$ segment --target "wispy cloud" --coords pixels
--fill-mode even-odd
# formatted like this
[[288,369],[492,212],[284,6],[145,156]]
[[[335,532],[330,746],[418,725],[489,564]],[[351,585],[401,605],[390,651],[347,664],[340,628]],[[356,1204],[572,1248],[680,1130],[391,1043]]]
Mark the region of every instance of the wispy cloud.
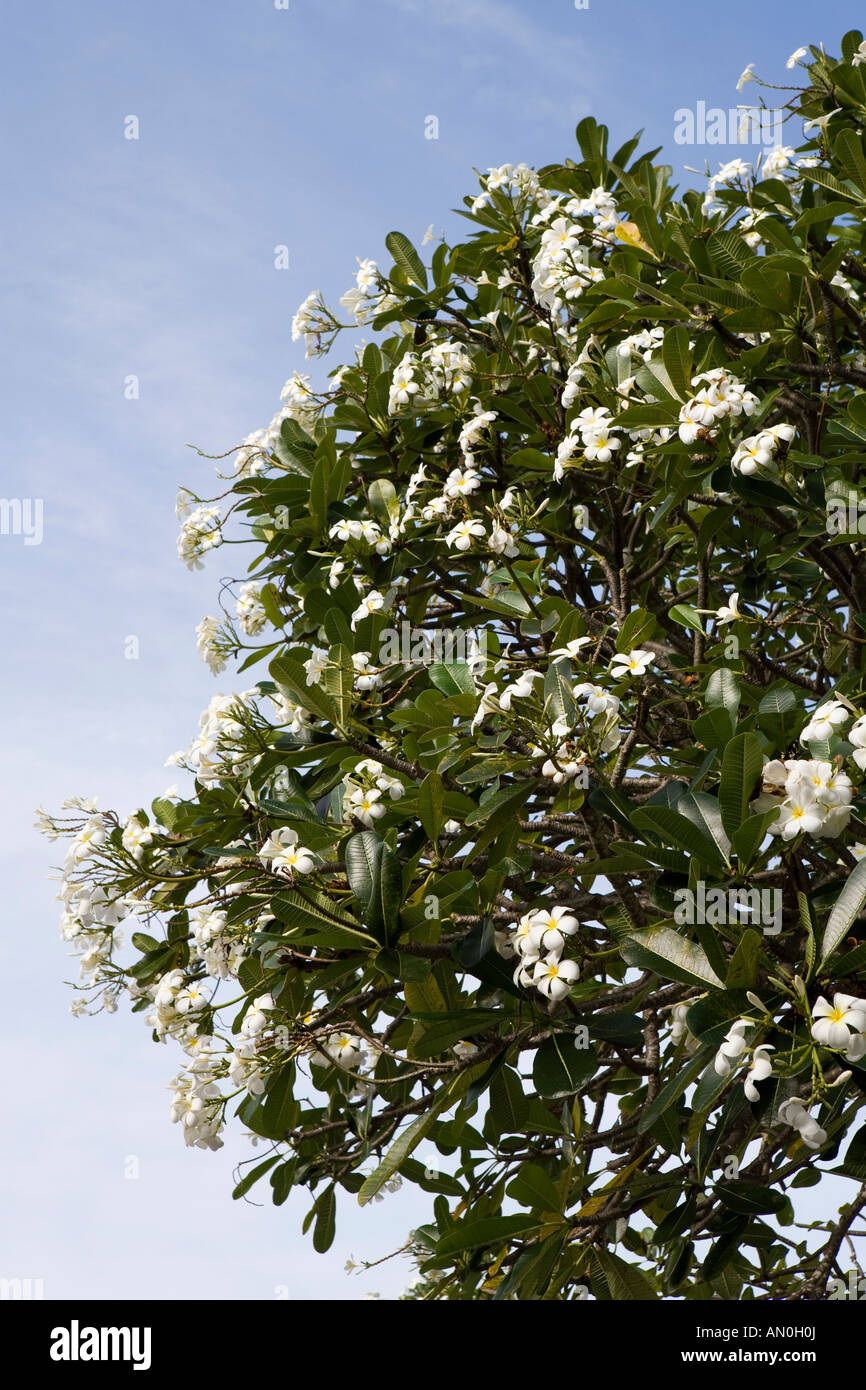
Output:
[[[415,15],[433,25],[476,32],[479,46],[460,55],[480,63],[491,58],[491,47],[508,47],[518,51],[523,61],[568,80],[575,86],[587,77],[583,66],[588,52],[586,39],[577,32],[572,36],[563,35],[561,24],[554,35],[537,13],[531,17],[500,0],[424,0],[387,0],[392,7],[407,14]],[[574,10],[576,26],[580,24],[580,12]],[[501,101],[504,95],[501,83],[498,94]]]

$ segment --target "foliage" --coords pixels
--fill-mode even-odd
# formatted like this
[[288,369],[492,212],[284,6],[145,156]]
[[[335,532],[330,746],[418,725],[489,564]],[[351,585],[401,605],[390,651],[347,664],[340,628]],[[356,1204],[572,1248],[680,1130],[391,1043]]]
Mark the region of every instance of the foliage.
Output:
[[[431,1220],[412,1234],[417,1299],[823,1297],[865,1189],[861,991],[866,985],[860,717],[865,708],[866,568],[856,493],[866,458],[866,71],[853,33],[837,61],[813,47],[787,110],[811,123],[803,143],[755,169],[729,166],[707,194],[675,192],[668,169],[633,141],[609,154],[606,127],[581,121],[579,161],[491,172],[464,205],[466,241],[437,244],[427,264],[405,235],[391,233],[389,273],[365,261],[344,304],[372,336],[320,391],[295,375],[272,427],[244,441],[221,498],[181,497],[181,554],[192,565],[240,524],[253,553],[236,614],[204,620],[199,647],[216,671],[237,651],[243,670],[268,664],[252,690],[215,698],[182,762],[195,784],[127,820],[78,802],[46,828],[71,834],[63,932],[83,951],[82,988],[97,1005],[127,994],[160,1038],[176,1037],[186,1051],[173,1109],[190,1144],[214,1148],[227,1113],[267,1143],[234,1192],[269,1182],[275,1204],[306,1186],[314,1247],[329,1248],[342,1200],[367,1202],[399,1178],[431,1194]],[[798,1190],[818,1181],[817,1159],[852,1182],[851,1203],[812,1254],[793,1223]],[[295,320],[312,356],[331,347],[341,321],[313,294]],[[130,916],[135,959],[118,962],[118,924]],[[821,1025],[820,999],[834,996],[839,1033]]]

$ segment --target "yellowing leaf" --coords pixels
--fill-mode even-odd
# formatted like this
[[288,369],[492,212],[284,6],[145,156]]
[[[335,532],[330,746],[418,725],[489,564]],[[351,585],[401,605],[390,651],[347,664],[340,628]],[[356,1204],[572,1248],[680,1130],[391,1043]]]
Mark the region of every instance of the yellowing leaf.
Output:
[[628,221],[616,223],[614,230],[616,236],[630,246],[640,249],[654,258],[658,258],[643,238],[636,224]]
[[410,1012],[447,1012],[447,1004],[435,979],[432,975],[423,981],[407,981],[405,985],[405,999]]
[[577,1214],[577,1219],[585,1218],[596,1215],[608,1199],[612,1191],[623,1184],[624,1180],[644,1162],[646,1155],[641,1155],[612,1179],[600,1192],[589,1199],[580,1209]]

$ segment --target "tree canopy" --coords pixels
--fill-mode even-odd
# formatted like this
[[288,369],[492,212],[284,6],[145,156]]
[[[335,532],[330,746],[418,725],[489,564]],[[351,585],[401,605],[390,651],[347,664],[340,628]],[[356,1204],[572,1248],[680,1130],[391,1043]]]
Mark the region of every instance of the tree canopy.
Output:
[[[588,118],[577,127],[578,159],[488,170],[461,210],[467,238],[418,250],[402,232],[388,234],[389,270],[365,259],[337,313],[312,293],[293,321],[313,358],[331,352],[343,329],[363,324],[367,339],[319,384],[295,372],[272,423],[223,456],[217,497],[181,489],[179,555],[192,569],[212,550],[242,542],[245,576],[223,582],[220,613],[199,625],[198,650],[216,674],[235,660],[251,686],[212,698],[189,747],[172,758],[187,779],[128,818],[77,799],[41,821],[47,834],[71,836],[63,876],[63,935],[81,955],[76,1012],[130,1003],[158,1039],[179,1047],[172,1114],[189,1146],[214,1149],[232,1117],[259,1141],[233,1195],[270,1187],[275,1205],[306,1186],[314,1248],[328,1250],[343,1202],[368,1202],[402,1180],[430,1194],[429,1221],[406,1237],[419,1271],[408,1297],[420,1299],[820,1298],[847,1269],[846,1239],[866,1201],[866,783],[866,510],[858,491],[866,460],[866,46],[854,31],[834,59],[818,47],[799,53],[785,97],[786,144],[725,165],[702,192],[674,188],[670,170],[634,139],[610,153],[607,128]],[[801,1193],[832,1173],[840,1214],[795,1225]]]

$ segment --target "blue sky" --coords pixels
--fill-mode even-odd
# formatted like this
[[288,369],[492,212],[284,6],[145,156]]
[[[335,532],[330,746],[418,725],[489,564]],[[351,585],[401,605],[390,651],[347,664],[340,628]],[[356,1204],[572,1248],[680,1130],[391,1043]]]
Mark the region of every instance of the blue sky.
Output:
[[[393,1298],[407,1282],[407,1266],[394,1261],[359,1279],[342,1273],[348,1254],[375,1260],[400,1244],[425,1209],[405,1192],[362,1212],[346,1196],[332,1252],[319,1258],[300,1233],[305,1194],[276,1210],[230,1202],[231,1164],[248,1149],[237,1140],[217,1155],[186,1150],[166,1111],[176,1056],[154,1046],[137,1016],[72,1020],[63,979],[70,976],[47,872],[58,852],[31,831],[31,808],[81,793],[128,813],[175,780],[163,760],[188,740],[214,688],[229,689],[229,672],[214,681],[194,653],[194,627],[214,606],[228,551],[191,576],[176,558],[173,501],[180,481],[205,494],[213,474],[186,444],[220,453],[272,418],[285,378],[308,365],[289,331],[294,308],[315,287],[334,303],[351,282],[358,256],[385,259],[384,234],[397,227],[419,242],[429,224],[454,229],[449,210],[476,187],[470,170],[508,161],[544,164],[575,154],[574,124],[588,113],[608,123],[617,142],[642,127],[677,171],[744,151],[674,145],[674,114],[679,107],[736,105],[736,79],[749,61],[771,81],[790,80],[783,62],[798,45],[823,41],[832,52],[861,17],[854,3],[730,3],[703,22],[691,0],[592,0],[585,11],[566,0],[291,0],[284,11],[271,0],[149,0],[148,5],[6,1],[0,72],[0,174],[6,193],[0,264],[4,497],[44,499],[43,544],[0,534],[5,717],[0,784],[0,854],[6,913],[0,960],[5,989],[4,1277],[43,1278],[46,1296],[298,1298],[351,1299],[371,1288]],[[290,269],[274,269],[276,245],[289,247]],[[139,140],[123,138],[128,115],[139,118]],[[124,399],[127,376],[139,377],[139,399]],[[129,1155],[139,1158],[139,1179],[123,1177]],[[439,139],[425,139],[427,116],[438,117]],[[138,660],[123,656],[128,636],[139,639]]]

